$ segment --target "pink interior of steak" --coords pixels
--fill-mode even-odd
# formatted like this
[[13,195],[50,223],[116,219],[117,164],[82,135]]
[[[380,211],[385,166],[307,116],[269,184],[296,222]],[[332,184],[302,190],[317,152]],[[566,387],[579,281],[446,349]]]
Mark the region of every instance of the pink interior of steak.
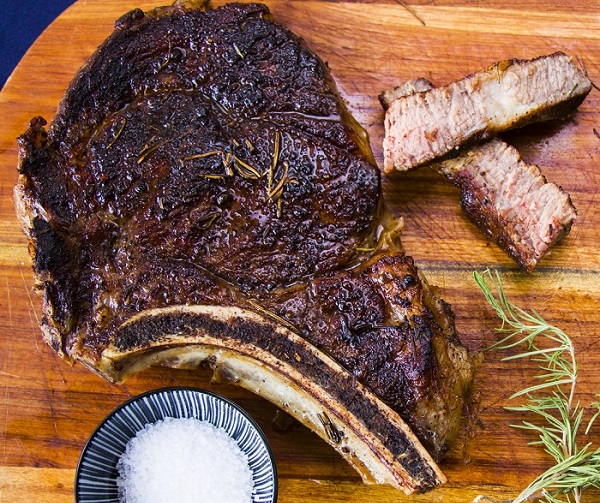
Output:
[[488,68],[445,86],[410,94],[393,101],[385,114],[384,171],[389,173],[395,169],[408,170],[452,154],[459,148],[467,144],[490,138],[503,131],[533,122],[562,116],[578,106],[591,89],[591,83],[583,71],[566,54],[557,53],[530,60],[513,60],[498,62]]
[[523,162],[517,150],[497,138],[455,159],[440,163],[437,168],[461,188],[461,202],[468,216],[491,236],[527,271],[531,271],[550,246],[567,234],[576,217],[576,212],[567,193],[555,184],[547,182],[537,166]]
[[[531,272],[551,246],[568,234],[576,216],[576,211],[567,192],[555,184],[548,182],[537,166],[525,163],[518,152],[498,138],[471,147],[446,160],[433,163],[432,167],[461,189],[461,203],[467,215],[485,234],[491,237],[527,272]],[[383,92],[379,97],[384,110],[388,110],[395,101],[416,93],[423,93],[435,88],[427,79],[415,79]]]

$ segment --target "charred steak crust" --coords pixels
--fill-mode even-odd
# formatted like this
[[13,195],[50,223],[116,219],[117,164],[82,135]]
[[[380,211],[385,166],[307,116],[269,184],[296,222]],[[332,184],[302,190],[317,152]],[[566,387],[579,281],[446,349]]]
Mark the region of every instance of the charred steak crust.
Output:
[[[269,292],[252,292],[258,296],[253,299],[240,296],[229,302],[222,300],[219,305],[244,305],[252,309],[262,305],[261,311],[290,327],[349,369],[356,378],[402,416],[434,458],[440,459],[456,438],[465,401],[471,390],[473,367],[468,353],[457,337],[451,310],[419,275],[411,257],[403,255],[375,256],[369,263],[351,270],[325,274],[308,282]],[[112,343],[125,352],[137,347],[141,350],[162,345],[161,331],[153,329],[147,333],[132,329],[129,323],[117,330]]]
[[[156,298],[168,294],[170,303],[219,301],[205,290],[188,292],[172,276],[172,261],[190,261],[246,291],[257,287],[270,289],[305,279],[316,273],[342,268],[357,256],[356,249],[375,229],[379,196],[379,171],[369,162],[370,152],[363,152],[325,65],[291,32],[273,21],[265,6],[228,4],[218,9],[203,11],[171,7],[143,16],[136,12],[117,23],[117,31],[102,45],[73,81],[46,136],[42,119],[35,119],[21,140],[20,195],[24,228],[29,232],[36,217],[46,221],[54,240],[70,244],[72,271],[52,267],[65,261],[64,254],[44,263],[37,276],[50,278],[46,285],[48,329],[55,339],[80,331],[94,332],[101,328],[93,321],[99,309],[129,313],[156,306]],[[53,292],[50,283],[59,277],[64,284],[60,294]],[[60,344],[68,355],[76,343],[68,338]],[[86,313],[73,312],[82,299],[87,298]],[[68,313],[54,321],[57,313]]]
[[344,367],[351,370],[354,376],[401,415],[435,459],[440,459],[456,438],[465,399],[469,395],[474,369],[468,354],[457,337],[453,315],[448,307],[420,276],[412,258],[403,254],[376,256],[370,261],[352,270],[329,273],[315,278],[305,286],[297,286],[274,297],[261,298],[259,303],[299,329],[310,342],[330,355]]
[[[179,2],[150,12],[132,11],[117,22],[115,31],[82,68],[68,90],[47,133],[43,118],[34,118],[20,141],[19,181],[14,191],[22,226],[29,237],[37,284],[43,295],[42,330],[55,351],[117,381],[127,375],[122,358],[135,370],[149,361],[160,363],[174,343],[163,335],[175,331],[187,342],[193,331],[219,331],[223,345],[233,339],[279,353],[281,342],[252,325],[215,324],[205,317],[152,316],[155,311],[183,307],[241,308],[286,327],[344,366],[347,378],[358,380],[405,420],[432,455],[407,460],[425,474],[425,486],[415,479],[405,483],[410,491],[439,483],[425,473],[454,441],[473,378],[473,362],[456,335],[451,311],[424,280],[410,258],[400,252],[381,202],[380,179],[364,132],[348,114],[325,64],[293,33],[274,22],[265,5],[230,3],[212,11],[204,2]],[[311,380],[315,373],[298,360],[295,368]],[[423,447],[411,436],[417,452],[424,453]],[[367,411],[354,410],[364,422]]]

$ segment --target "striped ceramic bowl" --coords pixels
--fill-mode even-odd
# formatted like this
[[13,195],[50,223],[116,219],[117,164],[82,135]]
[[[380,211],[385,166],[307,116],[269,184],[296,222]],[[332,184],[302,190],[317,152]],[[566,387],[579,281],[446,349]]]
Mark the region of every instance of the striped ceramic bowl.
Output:
[[272,453],[264,435],[252,418],[236,404],[211,392],[188,388],[166,388],[145,393],[126,402],[109,414],[93,433],[83,449],[76,472],[75,489],[75,502],[80,503],[120,503],[117,479],[119,475],[117,465],[121,456],[125,451],[128,441],[148,425],[167,418],[193,418],[210,423],[225,430],[247,456],[253,480],[252,503],[275,503],[277,499],[277,473]]

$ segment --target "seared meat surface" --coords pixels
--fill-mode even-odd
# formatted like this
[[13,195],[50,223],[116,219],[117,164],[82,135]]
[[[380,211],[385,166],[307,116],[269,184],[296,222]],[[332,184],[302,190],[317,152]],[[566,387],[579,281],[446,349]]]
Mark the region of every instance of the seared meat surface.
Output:
[[416,93],[428,91],[434,88],[433,83],[424,78],[417,78],[405,82],[390,89],[384,90],[378,97],[381,105],[384,111],[388,110],[393,102],[398,99],[403,98]]
[[[44,119],[35,117],[20,141],[19,182],[15,190],[22,227],[29,237],[37,283],[43,295],[42,329],[49,344],[64,357],[81,362],[110,379],[118,380],[154,362],[183,367],[222,354],[250,352],[263,365],[270,347],[275,367],[291,371],[303,391],[311,390],[316,370],[307,366],[300,352],[314,356],[322,351],[343,367],[347,380],[360,382],[383,402],[412,427],[419,441],[390,419],[405,440],[416,444],[407,488],[422,490],[440,482],[442,476],[433,468],[415,483],[415,463],[433,463],[418,441],[439,459],[455,438],[473,379],[473,362],[455,334],[451,310],[422,279],[412,261],[396,246],[389,217],[382,205],[379,175],[364,133],[345,108],[325,64],[295,35],[274,21],[264,5],[231,3],[214,10],[192,3],[180,2],[145,14],[137,9],[117,21],[116,30],[83,67],[69,88],[47,133]],[[329,386],[348,411],[355,399]],[[265,391],[277,404],[292,408],[273,393]],[[339,450],[356,464],[360,454]],[[286,352],[286,347],[299,351],[297,360]],[[367,409],[354,408],[353,415],[367,414]],[[374,418],[358,417],[367,426]]]
[[[77,341],[62,340],[74,333],[95,333],[103,327],[96,312],[109,309],[111,322],[120,323],[114,317],[153,307],[160,303],[206,302],[207,289],[181,285],[172,268],[202,269],[209,269],[214,276],[245,291],[258,287],[269,289],[299,281],[324,271],[345,267],[358,256],[356,249],[376,231],[379,201],[379,173],[356,141],[354,129],[341,117],[346,114],[326,67],[297,37],[271,20],[264,5],[229,5],[215,11],[168,9],[151,16],[135,11],[117,23],[117,30],[85,66],[70,87],[46,136],[41,119],[36,119],[21,140],[22,201],[26,227],[65,248],[77,270],[55,271],[50,264],[47,274],[64,284],[46,293],[51,313],[63,313],[55,330],[50,322],[48,329],[65,354],[77,349]],[[38,257],[51,253],[43,246]]]
[[275,297],[261,299],[261,304],[292,323],[314,344],[326,352],[348,369],[364,384],[398,411],[427,448],[437,458],[445,451],[457,435],[465,397],[469,392],[473,370],[472,363],[466,350],[461,344],[455,331],[453,314],[450,308],[420,274],[411,257],[402,254],[376,256],[363,265],[352,270],[327,274],[316,278],[308,284],[289,289]]
[[389,173],[395,169],[403,171],[412,169],[452,155],[463,146],[491,138],[500,132],[535,122],[563,116],[578,106],[588,94],[592,86],[584,71],[575,65],[570,57],[561,52],[529,60],[512,60],[498,62],[483,70],[448,85],[410,94],[395,100],[390,105],[385,115],[384,172]]

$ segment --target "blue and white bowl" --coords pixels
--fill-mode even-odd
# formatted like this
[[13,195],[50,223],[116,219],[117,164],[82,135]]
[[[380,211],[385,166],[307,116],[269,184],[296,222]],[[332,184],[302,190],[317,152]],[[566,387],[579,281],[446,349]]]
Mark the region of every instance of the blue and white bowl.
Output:
[[117,464],[129,440],[148,425],[167,418],[194,418],[224,429],[248,457],[249,466],[253,477],[252,503],[275,503],[277,499],[277,474],[273,456],[264,434],[252,418],[236,404],[211,392],[188,388],[166,388],[145,393],[126,402],[113,411],[98,427],[85,445],[78,464],[75,483],[75,502],[80,503],[119,503],[119,496],[117,484],[118,473]]

